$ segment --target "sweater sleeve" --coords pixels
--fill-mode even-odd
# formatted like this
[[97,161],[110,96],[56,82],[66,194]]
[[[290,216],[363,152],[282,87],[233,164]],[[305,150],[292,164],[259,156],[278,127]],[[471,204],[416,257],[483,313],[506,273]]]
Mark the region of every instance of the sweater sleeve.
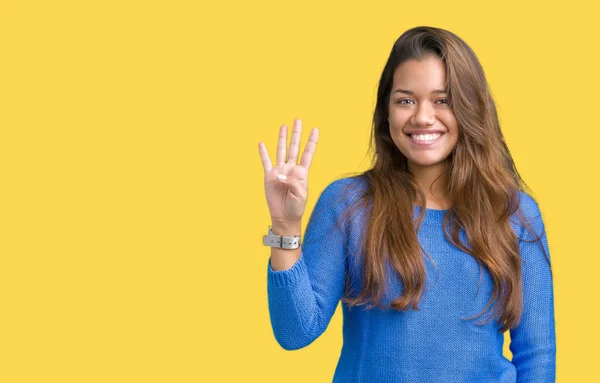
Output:
[[279,344],[286,350],[300,349],[310,344],[325,331],[344,291],[346,268],[346,225],[341,221],[345,204],[340,198],[343,190],[344,181],[338,180],[330,184],[322,193],[317,202],[307,225],[299,259],[289,270],[273,271],[269,258],[267,274],[267,285],[270,319],[274,335]]
[[[556,350],[553,283],[550,265],[550,257],[545,228],[539,207],[531,197],[524,195],[522,199],[523,212],[530,222],[534,233],[530,233],[523,228],[520,238],[520,251],[522,262],[523,301],[523,314],[518,327],[510,330],[511,338],[510,349],[513,355],[512,362],[517,368],[517,383],[537,382],[544,383],[555,382],[556,368]],[[541,240],[530,242],[539,236]]]

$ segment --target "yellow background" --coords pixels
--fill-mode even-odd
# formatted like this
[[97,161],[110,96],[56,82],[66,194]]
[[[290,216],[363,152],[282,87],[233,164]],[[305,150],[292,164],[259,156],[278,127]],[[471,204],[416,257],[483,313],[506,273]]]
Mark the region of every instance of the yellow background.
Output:
[[269,322],[266,289],[266,270],[269,250],[260,244],[269,222],[257,143],[264,140],[273,158],[279,125],[304,119],[303,149],[310,127],[319,126],[321,135],[310,176],[309,214],[324,186],[345,173],[364,170],[370,165],[366,155],[377,82],[393,43],[404,30],[421,24],[451,29],[469,43],[480,58],[497,101],[503,130],[520,172],[539,200],[547,227],[554,270],[559,383],[600,381],[597,363],[598,315],[598,157],[598,11],[590,1],[548,2],[505,1],[489,4],[478,1],[368,2],[275,1],[206,3],[191,1],[1,1],[0,16],[0,382],[329,382],[341,348],[341,314],[338,309],[327,331],[308,348],[286,352],[275,342]]

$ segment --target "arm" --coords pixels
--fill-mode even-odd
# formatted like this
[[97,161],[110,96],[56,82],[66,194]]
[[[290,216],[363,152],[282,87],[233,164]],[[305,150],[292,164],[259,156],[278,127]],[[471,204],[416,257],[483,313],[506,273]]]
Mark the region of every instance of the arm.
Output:
[[345,226],[341,221],[337,227],[346,204],[339,200],[344,184],[342,180],[331,183],[322,193],[309,220],[298,260],[287,270],[274,270],[269,259],[268,270],[268,299],[271,322],[275,338],[284,349],[291,350],[302,348],[310,344],[325,331],[344,291],[346,268],[346,239]]
[[[545,229],[541,214],[537,205],[530,197],[524,196],[524,213],[529,219],[535,232],[535,236],[523,230],[520,238],[531,240],[541,234],[540,242],[527,242],[520,239],[520,250],[522,262],[523,300],[523,313],[519,327],[510,330],[511,338],[510,349],[513,354],[512,362],[517,368],[517,383],[534,382],[546,383],[555,382],[556,368],[556,350],[553,283],[549,262],[546,256],[549,252]],[[544,252],[540,246],[541,242]]]

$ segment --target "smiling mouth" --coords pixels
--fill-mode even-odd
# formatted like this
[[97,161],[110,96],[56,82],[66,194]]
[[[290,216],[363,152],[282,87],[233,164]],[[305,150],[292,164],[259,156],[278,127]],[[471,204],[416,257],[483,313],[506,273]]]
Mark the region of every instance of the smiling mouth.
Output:
[[411,141],[417,144],[422,145],[428,145],[438,141],[440,137],[444,135],[444,133],[436,132],[437,133],[425,134],[407,134],[411,139]]
[[433,141],[441,136],[441,133],[434,133],[430,134],[411,134],[410,136],[413,140],[418,141],[426,142],[429,141]]

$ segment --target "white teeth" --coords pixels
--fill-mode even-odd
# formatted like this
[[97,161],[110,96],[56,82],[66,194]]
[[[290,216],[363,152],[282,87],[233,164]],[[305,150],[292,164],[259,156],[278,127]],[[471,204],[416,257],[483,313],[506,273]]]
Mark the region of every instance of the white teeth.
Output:
[[417,135],[411,134],[411,138],[417,141],[423,141],[427,142],[428,141],[432,141],[440,137],[441,135],[441,133],[436,133],[434,134],[425,134]]

